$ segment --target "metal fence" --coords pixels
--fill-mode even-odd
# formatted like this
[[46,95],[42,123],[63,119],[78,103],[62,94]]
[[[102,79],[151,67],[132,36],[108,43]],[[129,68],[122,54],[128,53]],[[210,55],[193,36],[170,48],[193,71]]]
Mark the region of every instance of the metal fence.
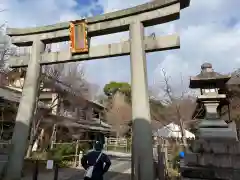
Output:
[[105,150],[108,151],[115,151],[119,152],[130,153],[131,151],[131,141],[130,139],[122,138],[108,138],[105,145]]

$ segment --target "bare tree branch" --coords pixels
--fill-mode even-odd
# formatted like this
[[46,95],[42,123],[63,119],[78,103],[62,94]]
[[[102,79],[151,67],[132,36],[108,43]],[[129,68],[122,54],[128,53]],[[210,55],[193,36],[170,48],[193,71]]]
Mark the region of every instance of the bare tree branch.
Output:
[[167,73],[163,68],[162,70],[163,86],[161,87],[163,90],[163,97],[161,100],[162,103],[165,104],[166,109],[161,111],[165,111],[161,114],[157,113],[154,114],[156,120],[160,118],[161,123],[164,124],[163,121],[168,122],[170,118],[172,122],[173,121],[175,120],[179,123],[182,138],[182,142],[185,149],[187,145],[186,138],[184,124],[184,120],[188,119],[192,116],[191,115],[193,108],[188,106],[188,105],[190,101],[191,107],[193,103],[190,98],[189,100],[189,96],[186,96],[188,92],[189,91],[185,90],[184,91],[183,78],[181,74],[180,79],[181,84],[177,90],[181,89],[181,93],[178,95],[175,94],[171,85],[170,86],[170,81],[171,77],[167,75]]
[[[53,98],[49,105],[49,109],[43,112],[39,109],[35,114],[34,122],[36,123],[32,127],[30,140],[28,152],[29,157],[34,143],[38,137],[40,132],[39,130],[43,119],[57,106],[62,102],[60,101],[56,103],[56,101],[62,99],[66,99],[69,103],[70,109],[76,109],[76,108],[80,109],[85,108],[82,106],[85,100],[86,95],[81,92],[87,92],[87,83],[84,78],[84,72],[80,68],[76,68],[76,64],[71,66],[62,64],[58,65],[44,66],[43,67],[41,78],[40,89],[39,93],[43,92],[46,88],[51,90],[50,92],[58,94],[57,95],[54,100]],[[66,107],[59,106],[62,109],[58,111],[57,115],[64,116],[67,111]],[[89,103],[84,103],[87,104]]]

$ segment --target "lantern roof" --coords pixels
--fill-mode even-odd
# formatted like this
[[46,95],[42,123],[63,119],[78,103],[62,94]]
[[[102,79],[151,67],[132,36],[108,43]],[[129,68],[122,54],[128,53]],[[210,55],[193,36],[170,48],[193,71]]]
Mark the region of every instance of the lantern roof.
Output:
[[201,73],[196,76],[194,76],[190,77],[190,83],[189,87],[192,88],[220,88],[224,87],[226,83],[231,77],[231,75],[223,75],[214,71],[211,63],[203,63],[201,67]]

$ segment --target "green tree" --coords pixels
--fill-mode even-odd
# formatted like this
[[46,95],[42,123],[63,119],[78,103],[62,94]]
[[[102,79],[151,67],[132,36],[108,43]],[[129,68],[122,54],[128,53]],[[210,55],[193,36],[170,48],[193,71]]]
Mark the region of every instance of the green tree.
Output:
[[129,83],[123,82],[111,82],[107,84],[104,87],[104,92],[106,96],[110,97],[114,96],[116,92],[120,92],[124,94],[125,96],[130,98],[131,96],[131,87]]

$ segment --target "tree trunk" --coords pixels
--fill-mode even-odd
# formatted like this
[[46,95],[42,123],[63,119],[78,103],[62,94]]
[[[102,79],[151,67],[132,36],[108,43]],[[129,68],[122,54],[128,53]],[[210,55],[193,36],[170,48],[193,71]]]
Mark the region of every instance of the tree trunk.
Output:
[[32,151],[33,146],[39,135],[38,130],[35,130],[34,134],[32,135],[31,136],[29,141],[29,145],[27,151],[26,157],[28,158],[31,157]]
[[38,131],[41,119],[39,119],[37,123],[38,124],[34,124],[37,122],[33,122],[33,123],[30,136],[29,145],[27,151],[26,157],[29,158],[31,156],[32,150],[34,143],[38,137],[39,135],[39,131]]
[[32,153],[33,144],[29,144],[26,155],[26,158],[30,158]]
[[177,116],[179,120],[180,129],[181,133],[181,138],[183,146],[183,150],[186,151],[187,149],[187,142],[185,133],[184,124],[181,117],[180,111],[180,107],[179,106],[175,107],[177,108]]
[[178,120],[180,121],[180,125],[181,135],[183,137],[181,137],[183,145],[184,150],[187,150],[187,142],[185,133],[184,124],[181,118]]

